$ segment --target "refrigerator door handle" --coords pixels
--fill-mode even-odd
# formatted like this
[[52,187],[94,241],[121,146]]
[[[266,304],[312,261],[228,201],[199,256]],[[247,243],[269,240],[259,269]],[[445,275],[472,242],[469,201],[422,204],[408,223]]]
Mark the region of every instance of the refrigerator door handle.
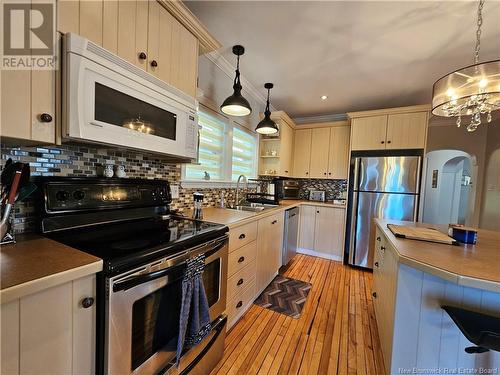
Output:
[[360,170],[360,163],[361,159],[360,157],[356,157],[354,160],[353,179],[353,186],[355,191],[357,191],[359,188],[359,183],[358,185],[359,180]]
[[356,234],[355,236],[356,227],[358,204],[358,197],[359,193],[355,191],[352,197],[352,209],[351,207],[352,212],[349,233],[350,238],[349,243],[349,255],[348,264],[355,264],[355,240]]

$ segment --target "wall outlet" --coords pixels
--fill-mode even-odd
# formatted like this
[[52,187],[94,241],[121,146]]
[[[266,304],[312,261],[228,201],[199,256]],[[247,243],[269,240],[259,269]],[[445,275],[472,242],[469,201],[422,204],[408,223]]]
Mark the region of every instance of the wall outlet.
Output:
[[171,185],[171,191],[172,199],[178,199],[179,197],[179,185]]

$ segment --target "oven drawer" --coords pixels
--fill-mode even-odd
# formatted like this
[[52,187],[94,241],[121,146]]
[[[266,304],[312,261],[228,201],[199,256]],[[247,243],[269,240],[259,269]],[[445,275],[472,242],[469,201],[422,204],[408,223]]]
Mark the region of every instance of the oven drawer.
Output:
[[229,251],[230,253],[239,248],[257,239],[257,221],[249,223],[230,230],[229,235]]
[[252,283],[255,283],[256,273],[256,261],[252,260],[243,268],[228,279],[227,292],[227,299],[232,300],[237,295],[241,293],[246,289],[246,287]]
[[228,259],[228,276],[230,277],[232,276],[251,262],[255,260],[256,256],[257,246],[257,241],[254,241],[230,253]]
[[229,326],[230,327],[236,322],[249,307],[253,302],[255,298],[255,281],[246,286],[248,287],[242,293],[238,295],[234,298],[228,303],[226,311],[228,316]]

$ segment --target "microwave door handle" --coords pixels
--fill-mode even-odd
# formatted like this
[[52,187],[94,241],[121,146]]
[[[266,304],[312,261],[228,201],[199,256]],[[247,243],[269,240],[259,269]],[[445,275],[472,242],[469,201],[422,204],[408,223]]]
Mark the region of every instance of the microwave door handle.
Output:
[[[117,282],[113,284],[113,292],[124,291],[128,290],[138,285],[143,284],[156,279],[167,276],[175,271],[185,267],[186,263],[185,261],[181,263],[161,270],[160,270],[149,273],[136,276],[132,276],[123,280]],[[182,278],[184,275],[183,273],[177,277],[173,280],[168,281],[175,281]]]

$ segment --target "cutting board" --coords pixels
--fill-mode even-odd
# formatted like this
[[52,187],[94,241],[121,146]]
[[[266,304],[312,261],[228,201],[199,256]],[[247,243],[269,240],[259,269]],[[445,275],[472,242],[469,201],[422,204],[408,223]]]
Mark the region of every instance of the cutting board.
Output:
[[439,231],[435,229],[431,228],[408,226],[392,224],[388,224],[387,226],[389,229],[396,237],[401,238],[424,241],[438,243],[453,245],[459,245],[458,241]]

